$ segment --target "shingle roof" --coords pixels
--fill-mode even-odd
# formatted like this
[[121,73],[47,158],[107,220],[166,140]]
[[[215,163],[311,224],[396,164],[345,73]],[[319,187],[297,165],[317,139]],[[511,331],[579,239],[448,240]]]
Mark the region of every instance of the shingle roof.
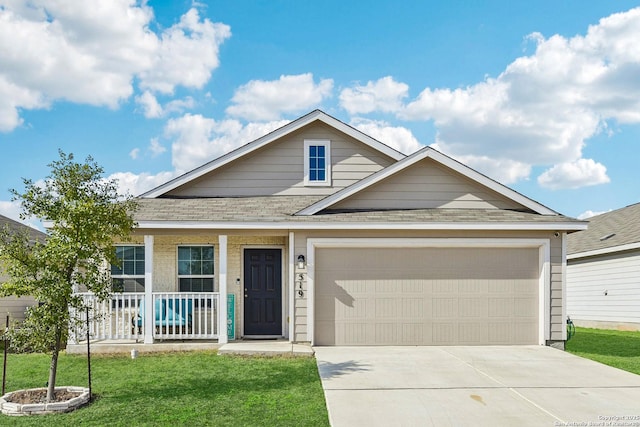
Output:
[[640,202],[632,205],[603,214],[589,218],[589,225],[587,230],[582,231],[575,233],[569,235],[567,249],[568,254],[572,254],[615,247],[640,242]]
[[10,231],[14,233],[27,231],[32,239],[41,239],[46,237],[46,234],[31,227],[29,227],[14,220],[1,215],[0,216],[0,229],[3,229],[4,227],[8,227]]
[[338,222],[346,224],[383,223],[532,223],[548,224],[552,223],[583,224],[580,221],[560,215],[542,215],[534,213],[509,210],[489,209],[411,209],[393,210],[323,211],[311,216],[298,216],[292,215],[301,209],[319,200],[319,196],[266,196],[262,197],[179,199],[164,198],[152,199],[139,199],[139,208],[134,215],[135,220],[139,222],[181,221],[196,222],[241,223],[272,223],[277,222],[292,223],[334,223]]

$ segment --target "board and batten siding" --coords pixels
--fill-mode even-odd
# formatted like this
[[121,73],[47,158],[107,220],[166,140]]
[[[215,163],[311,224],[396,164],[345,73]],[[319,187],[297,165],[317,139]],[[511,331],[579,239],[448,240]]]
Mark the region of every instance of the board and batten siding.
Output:
[[[550,342],[563,341],[564,337],[563,332],[566,325],[562,310],[563,299],[562,256],[562,237],[557,237],[551,232],[502,232],[480,231],[427,231],[423,232],[409,231],[399,231],[391,232],[381,231],[344,232],[336,231],[296,232],[294,237],[295,245],[294,253],[307,256],[307,238],[323,238],[327,237],[338,238],[475,238],[516,238],[549,239],[550,245],[550,280],[549,309],[549,317],[543,321],[548,322],[550,331]],[[295,297],[294,337],[295,341],[303,342],[308,341],[308,285],[306,280],[303,284],[304,298]]]
[[[230,197],[284,195],[329,195],[366,177],[393,163],[393,159],[338,131],[323,124],[313,123],[262,148],[167,193],[171,197]],[[331,187],[304,185],[304,139],[330,140],[332,183]]]
[[432,159],[424,159],[408,168],[336,204],[331,208],[340,209],[408,209],[431,208],[500,209],[522,209],[522,206],[493,191],[477,184],[463,176],[436,164]]
[[567,268],[567,314],[577,323],[587,326],[633,328],[633,324],[637,324],[636,329],[640,331],[640,251],[631,251],[586,258],[569,260]]

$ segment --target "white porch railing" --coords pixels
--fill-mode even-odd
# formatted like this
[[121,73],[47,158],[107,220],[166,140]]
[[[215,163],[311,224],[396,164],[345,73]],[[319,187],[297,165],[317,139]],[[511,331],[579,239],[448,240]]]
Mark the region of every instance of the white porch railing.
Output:
[[[219,304],[219,293],[206,292],[194,293],[170,292],[153,292],[152,313],[145,313],[144,293],[114,293],[111,298],[100,303],[93,293],[79,293],[89,310],[89,319],[88,323],[90,338],[97,340],[143,340],[145,335],[145,316],[151,316],[154,327],[152,333],[154,338],[183,340],[202,339],[217,339],[220,329],[218,324]],[[76,313],[82,321],[81,325],[69,331],[69,343],[75,344],[86,339],[86,312]]]

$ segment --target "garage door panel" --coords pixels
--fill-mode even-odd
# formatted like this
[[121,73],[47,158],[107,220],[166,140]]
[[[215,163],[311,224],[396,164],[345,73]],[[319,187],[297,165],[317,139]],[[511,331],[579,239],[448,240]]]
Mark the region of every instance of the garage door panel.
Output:
[[[315,275],[316,290],[315,295],[316,312],[315,343],[321,345],[407,345],[535,344],[538,339],[538,298],[539,276],[538,249],[534,248],[415,248],[405,249],[391,248],[359,249],[321,248],[316,250]],[[520,322],[514,328],[514,319]]]
[[485,323],[480,323],[467,321],[458,323],[458,344],[463,345],[479,345],[488,342],[489,330],[488,332],[489,326]]

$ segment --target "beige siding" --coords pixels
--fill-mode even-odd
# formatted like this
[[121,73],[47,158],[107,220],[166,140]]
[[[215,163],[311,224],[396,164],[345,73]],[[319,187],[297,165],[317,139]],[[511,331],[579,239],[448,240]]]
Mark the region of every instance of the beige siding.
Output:
[[575,260],[570,260],[567,269],[567,314],[579,324],[593,325],[597,322],[601,322],[610,328],[620,326],[631,330],[634,324],[636,329],[640,329],[640,252],[633,251]]
[[[0,330],[4,330],[7,313],[10,317],[10,322],[20,322],[24,320],[26,309],[36,304],[35,298],[28,296],[20,297],[10,296],[8,297],[0,298]],[[0,284],[8,279],[7,275],[0,271]]]
[[20,322],[24,320],[26,309],[36,304],[35,298],[27,296],[18,298],[19,297],[8,297],[0,298],[0,330],[4,329],[7,313],[10,317],[10,322]]
[[[360,142],[328,126],[317,123],[306,127],[266,146],[261,149],[168,193],[169,196],[218,197],[280,195],[326,195],[331,194],[391,164],[393,160]],[[304,139],[329,139],[331,146],[332,178],[332,187],[304,187]]]
[[455,172],[437,164],[432,159],[425,159],[370,187],[331,207],[338,209],[362,209],[366,208],[379,209],[429,208],[523,209],[522,206],[491,190],[482,186]]

